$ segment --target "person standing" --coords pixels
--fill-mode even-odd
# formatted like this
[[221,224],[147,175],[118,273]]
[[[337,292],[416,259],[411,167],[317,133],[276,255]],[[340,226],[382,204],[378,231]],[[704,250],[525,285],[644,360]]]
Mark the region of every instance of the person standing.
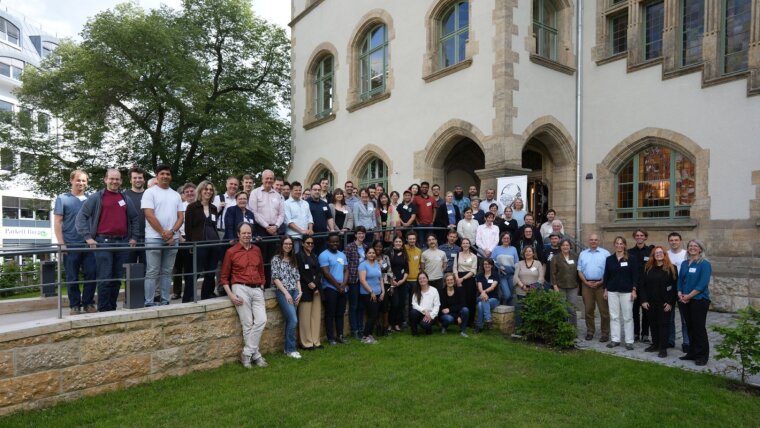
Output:
[[287,356],[294,359],[300,359],[301,355],[296,348],[296,328],[298,323],[297,310],[302,295],[300,275],[293,249],[294,245],[292,237],[287,236],[282,239],[276,254],[272,259],[272,282],[275,289],[275,296],[285,320],[285,332],[284,351]]
[[502,212],[503,210],[499,208],[501,203],[496,199],[495,194],[495,189],[490,188],[486,190],[486,198],[480,202],[480,209],[485,212],[489,212],[491,204],[497,204],[497,212]]
[[416,205],[412,200],[412,192],[406,189],[403,193],[403,201],[396,207],[396,211],[398,214],[398,222],[396,226],[405,230],[410,230],[416,222],[417,209]]
[[318,256],[314,253],[315,241],[313,237],[307,235],[303,241],[302,251],[296,254],[302,291],[301,301],[298,306],[299,334],[302,347],[306,350],[322,349],[320,336],[322,312],[321,272],[319,265]]
[[684,313],[690,340],[689,351],[679,359],[683,360],[694,360],[697,366],[705,366],[709,358],[709,341],[706,329],[706,318],[710,303],[709,283],[711,278],[712,270],[711,264],[704,256],[705,246],[700,240],[690,240],[687,246],[688,259],[683,262],[679,271],[678,288],[679,309]]
[[452,229],[449,229],[446,235],[446,242],[442,245],[439,246],[439,249],[445,253],[447,258],[447,265],[444,271],[446,273],[452,273],[454,261],[457,255],[462,249],[456,244],[458,237],[458,235],[456,231]]
[[501,304],[508,305],[512,304],[514,289],[513,279],[514,275],[515,267],[519,260],[519,256],[516,248],[511,245],[511,233],[504,231],[501,235],[501,244],[495,248],[492,254],[492,258],[498,271],[500,280],[499,289],[500,299]]
[[621,345],[621,317],[624,330],[625,340],[625,348],[633,351],[634,336],[633,313],[633,303],[637,297],[637,286],[639,282],[639,271],[638,260],[630,256],[626,251],[626,240],[621,235],[614,239],[615,253],[607,257],[605,265],[603,279],[604,297],[608,302],[609,312],[611,320],[611,341],[606,347],[611,348]]
[[404,247],[406,253],[408,264],[408,275],[407,279],[408,287],[408,300],[406,301],[405,314],[407,320],[408,320],[409,308],[411,308],[411,303],[412,295],[415,291],[417,286],[417,278],[419,273],[421,272],[420,267],[422,251],[417,245],[417,234],[413,229],[406,234],[406,243]]
[[[676,232],[671,232],[668,236],[668,240],[669,248],[667,254],[668,258],[676,269],[680,274],[680,268],[688,253],[682,247],[682,238],[680,234]],[[689,349],[689,340],[688,331],[683,313],[679,310],[679,317],[681,322],[682,344],[682,352],[687,353]],[[668,347],[675,347],[676,338],[675,319],[675,308],[670,313],[670,327]]]
[[308,200],[309,208],[313,225],[312,230],[315,237],[316,252],[322,251],[325,247],[326,237],[327,233],[337,230],[332,213],[327,202],[320,198],[320,187],[318,183],[313,183],[311,186],[310,199]]
[[177,252],[177,247],[179,239],[179,231],[184,221],[184,208],[180,195],[170,188],[172,173],[168,165],[162,164],[156,168],[156,185],[146,190],[143,196],[141,206],[146,219],[145,239],[146,245],[151,249],[146,250],[145,303],[146,307],[154,306],[154,292],[159,285],[161,297],[160,304],[167,306],[170,302],[171,274]]
[[[645,230],[638,228],[631,234],[636,244],[628,250],[629,258],[635,259],[639,270],[639,278],[643,273],[645,264],[649,261],[653,246],[645,244],[648,238],[648,234]],[[634,333],[635,341],[640,341],[644,343],[650,343],[649,335],[650,331],[649,321],[647,317],[648,311],[641,309],[639,300],[637,298],[633,303],[633,313]]]
[[518,222],[518,227],[522,227],[525,223],[525,217],[527,213],[524,208],[524,204],[522,198],[516,198],[513,202],[513,218]]
[[230,246],[234,245],[238,239],[237,230],[237,226],[241,223],[247,223],[253,226],[255,221],[253,212],[247,208],[248,200],[248,193],[241,191],[235,195],[235,207],[231,207],[225,211],[225,232],[223,237],[224,241],[228,241]]
[[416,205],[417,211],[416,221],[418,234],[421,236],[426,236],[433,230],[429,229],[433,226],[436,217],[437,205],[436,201],[430,196],[428,195],[429,183],[424,180],[419,187],[419,194],[413,197],[413,201]]
[[422,253],[421,262],[421,270],[427,274],[430,285],[436,288],[440,295],[443,290],[443,275],[448,263],[448,258],[446,254],[438,248],[438,244],[436,236],[432,233],[430,233],[427,238],[427,249]]
[[392,248],[388,249],[388,256],[390,264],[390,268],[393,276],[391,280],[391,285],[389,293],[391,306],[389,316],[389,326],[396,331],[401,331],[401,326],[404,322],[404,311],[407,300],[409,291],[407,281],[409,274],[409,263],[402,238],[397,236],[394,240]]
[[461,288],[464,293],[464,298],[465,304],[468,308],[469,324],[474,322],[477,303],[477,293],[476,278],[478,266],[478,259],[477,254],[473,251],[471,241],[465,237],[462,241],[462,250],[458,253],[454,263],[453,270],[457,288]]
[[77,215],[76,222],[77,232],[83,236],[90,248],[119,248],[121,251],[95,251],[96,271],[98,298],[97,304],[99,312],[113,311],[117,309],[117,301],[124,271],[123,267],[129,255],[128,246],[133,248],[136,244],[139,225],[138,207],[134,206],[132,200],[121,193],[120,188],[122,181],[120,172],[115,169],[107,169],[105,180],[106,188],[89,196]]
[[440,298],[436,289],[430,286],[427,275],[423,272],[420,272],[417,278],[418,284],[412,296],[412,303],[409,318],[409,322],[411,326],[412,336],[418,336],[418,327],[422,327],[426,335],[432,334],[432,326],[438,314],[440,307]]
[[577,270],[582,286],[582,294],[585,310],[585,319],[587,332],[585,340],[592,340],[595,333],[595,310],[598,305],[601,321],[601,335],[600,342],[604,343],[609,340],[610,325],[609,312],[607,301],[604,297],[603,280],[606,260],[610,253],[599,245],[600,241],[598,234],[592,233],[588,238],[589,247],[581,252],[579,256]]
[[352,206],[354,224],[355,228],[359,226],[363,226],[366,232],[372,232],[377,227],[376,222],[375,209],[376,203],[371,200],[367,189],[361,189],[359,192],[360,201]]
[[517,242],[520,237],[519,237],[517,232],[519,228],[517,221],[512,217],[513,210],[510,206],[506,206],[503,212],[503,222],[500,228],[500,233],[508,232],[510,234],[511,242]]
[[449,325],[454,324],[458,324],[460,328],[460,335],[464,337],[468,337],[466,330],[469,319],[469,310],[465,303],[465,294],[463,289],[457,286],[456,280],[453,273],[446,273],[444,280],[446,285],[440,297],[441,302],[439,319],[441,326],[441,333],[446,334]]
[[302,239],[313,234],[313,221],[309,202],[301,200],[302,186],[300,182],[294,181],[291,185],[291,196],[288,200],[284,202],[285,222],[288,228],[286,233],[293,239],[294,247],[293,252],[300,252]]
[[350,207],[346,204],[346,200],[344,190],[337,188],[333,193],[333,199],[329,205],[329,209],[335,225],[335,229],[344,233],[353,230],[353,215]]
[[275,179],[273,171],[269,170],[265,170],[262,174],[262,186],[254,189],[249,198],[248,207],[254,214],[255,221],[254,230],[254,235],[265,240],[257,243],[261,249],[265,261],[271,260],[277,245],[276,238],[279,228],[284,222],[284,210],[281,195],[275,191],[274,186]]
[[[70,175],[71,188],[69,192],[61,194],[56,198],[54,206],[54,232],[63,255],[63,261],[65,269],[67,290],[70,307],[70,315],[77,315],[84,311],[88,313],[93,313],[97,311],[94,302],[94,297],[96,286],[96,264],[93,252],[85,251],[67,252],[66,249],[84,248],[86,244],[84,238],[77,230],[76,224],[77,216],[87,198],[85,193],[88,183],[88,174],[81,170],[73,170]],[[83,290],[80,292],[79,281],[80,270],[84,277]]]
[[385,297],[384,288],[382,284],[382,270],[377,258],[376,250],[371,246],[366,252],[366,259],[359,265],[358,269],[360,290],[360,300],[367,314],[367,320],[364,326],[361,339],[362,343],[369,344],[373,344],[377,342],[373,335],[373,331],[378,318],[379,310],[379,306]]
[[489,211],[485,216],[485,224],[479,226],[477,230],[476,239],[476,244],[480,254],[481,254],[486,258],[491,258],[492,252],[499,243],[499,230],[497,226],[493,224],[495,215]]
[[455,230],[460,220],[462,219],[459,208],[453,201],[453,192],[446,192],[445,199],[439,204],[436,212],[435,225],[436,227],[441,228],[436,232],[438,236],[438,240],[442,242],[446,240],[447,231]]
[[677,270],[670,261],[664,248],[660,246],[655,246],[645,267],[641,282],[639,298],[643,309],[647,311],[652,331],[652,343],[644,352],[658,352],[658,357],[663,358],[667,357],[670,313],[675,310],[675,304],[677,300],[677,281],[678,277]]
[[261,368],[269,366],[260,352],[260,340],[267,321],[265,302],[263,287],[266,281],[264,270],[264,263],[259,248],[252,244],[253,232],[252,225],[248,223],[239,223],[237,230],[239,237],[239,242],[227,250],[222,264],[220,281],[227,295],[234,305],[241,322],[244,345],[241,355],[241,363],[246,368],[251,368],[251,361]]
[[[138,227],[136,231],[137,246],[143,247],[144,242],[145,218],[141,208],[141,201],[145,190],[146,174],[142,168],[136,167],[132,167],[128,172],[130,179],[130,188],[124,192],[125,196],[130,199],[138,214]],[[127,263],[145,263],[145,253],[144,249],[130,251],[127,259]]]
[[249,194],[253,191],[254,187],[254,177],[250,174],[246,174],[242,177],[243,187],[242,191],[248,194]]
[[[226,223],[226,213],[227,209],[236,206],[235,199],[239,186],[239,180],[234,176],[229,176],[227,179],[225,184],[226,188],[226,192],[223,194],[217,195],[213,203],[217,209],[218,216],[217,217],[217,229],[221,239],[224,236]],[[253,178],[251,177],[249,184],[251,187],[253,184]],[[233,228],[238,225],[232,225]]]
[[330,183],[328,178],[324,177],[319,180],[320,189],[319,194],[321,199],[327,203],[331,203],[333,199],[333,195],[331,192],[329,187]]
[[462,185],[456,185],[454,189],[453,196],[453,202],[459,207],[460,213],[463,213],[465,209],[470,207],[470,200],[464,193]]
[[576,311],[578,290],[577,257],[571,251],[571,244],[569,240],[565,239],[559,243],[560,252],[553,257],[550,266],[553,290],[560,293],[569,304],[569,322],[575,329],[577,326],[577,315]]
[[358,270],[359,265],[365,260],[368,246],[364,242],[366,235],[366,229],[362,226],[357,226],[355,230],[355,240],[345,246],[345,256],[348,262],[348,300],[349,322],[352,334],[358,339],[362,337],[364,313],[360,300],[360,288]]
[[[549,209],[546,214],[547,221],[542,224],[539,229],[542,239],[545,240],[549,238],[549,234],[553,232],[552,222],[556,219],[556,211],[553,209]],[[564,235],[564,228],[561,227],[560,234]]]
[[344,253],[338,250],[340,243],[340,236],[334,232],[329,235],[327,243],[328,248],[319,255],[319,264],[322,271],[322,287],[325,299],[325,328],[328,341],[331,345],[344,344],[348,343],[343,336],[344,317],[346,306],[346,299],[348,276],[348,261]]
[[354,204],[359,202],[358,198],[354,192],[354,185],[352,181],[346,181],[344,185],[345,197],[345,202],[352,210]]
[[[221,245],[209,246],[207,245],[219,240],[215,229],[217,224],[218,214],[216,207],[213,203],[215,192],[213,184],[209,181],[202,181],[198,187],[199,197],[187,206],[185,214],[185,238],[187,242],[204,243],[190,251],[194,251],[194,255],[190,254],[190,260],[185,266],[185,272],[190,272],[191,281],[186,281],[182,303],[194,301],[194,293],[197,275],[202,271],[203,281],[201,291],[201,299],[203,300],[216,297],[214,293],[216,287],[215,275],[218,263],[223,257],[223,250]],[[236,207],[230,206],[228,212],[236,209]],[[195,270],[193,263],[193,257],[195,257]]]
[[460,239],[469,239],[471,243],[475,243],[477,231],[479,224],[473,217],[473,213],[472,208],[468,207],[463,210],[463,214],[464,218],[458,222],[457,227],[457,234]]

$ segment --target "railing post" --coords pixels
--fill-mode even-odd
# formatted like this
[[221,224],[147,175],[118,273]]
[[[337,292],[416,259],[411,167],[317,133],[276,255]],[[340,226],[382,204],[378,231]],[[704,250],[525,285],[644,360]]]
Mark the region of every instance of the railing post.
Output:
[[193,299],[194,303],[198,303],[197,288],[197,244],[194,240],[192,250],[193,271],[192,272],[192,283]]
[[62,306],[62,277],[63,253],[62,249],[61,244],[59,244],[57,254],[57,278],[58,298],[57,302],[58,310],[58,319],[62,319],[62,315],[63,311]]

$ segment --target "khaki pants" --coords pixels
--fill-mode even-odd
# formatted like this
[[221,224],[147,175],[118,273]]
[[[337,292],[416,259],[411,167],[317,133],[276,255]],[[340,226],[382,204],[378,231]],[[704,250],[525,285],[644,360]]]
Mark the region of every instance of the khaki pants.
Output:
[[321,316],[322,304],[320,294],[315,294],[312,302],[301,301],[298,307],[299,329],[299,336],[302,347],[307,348],[315,347],[321,345],[320,337],[321,325]]
[[250,287],[240,284],[232,284],[232,291],[237,297],[243,300],[243,304],[235,307],[238,313],[241,323],[244,342],[243,355],[248,356],[255,360],[261,357],[259,346],[260,342],[267,320],[264,295],[263,289],[259,287]]
[[559,288],[559,292],[571,306],[568,321],[573,327],[577,327],[577,303],[578,297],[577,288]]
[[604,298],[604,290],[601,286],[596,288],[589,287],[584,284],[582,287],[582,295],[585,308],[585,319],[587,330],[587,335],[594,335],[595,331],[595,310],[598,305],[601,319],[602,338],[609,338],[610,334],[610,319],[608,306],[607,302]]

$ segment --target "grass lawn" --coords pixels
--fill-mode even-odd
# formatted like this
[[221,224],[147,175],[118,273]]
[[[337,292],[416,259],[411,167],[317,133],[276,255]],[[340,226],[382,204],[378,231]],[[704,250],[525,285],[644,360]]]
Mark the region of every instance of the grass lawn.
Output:
[[727,389],[727,379],[590,352],[558,352],[508,340],[494,332],[466,339],[454,334],[414,338],[406,334],[381,339],[378,345],[350,344],[306,353],[300,362],[278,354],[268,356],[269,368],[245,370],[238,362],[218,369],[164,380],[129,389],[0,419],[1,427],[134,426],[156,427],[314,426],[578,426],[756,426],[760,420],[760,397]]

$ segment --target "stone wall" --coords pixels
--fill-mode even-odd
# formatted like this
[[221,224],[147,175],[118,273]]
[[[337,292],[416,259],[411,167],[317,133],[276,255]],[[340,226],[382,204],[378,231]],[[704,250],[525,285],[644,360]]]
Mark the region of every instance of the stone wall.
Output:
[[[58,402],[125,388],[171,376],[179,376],[193,371],[211,369],[238,359],[242,348],[241,328],[237,314],[227,297],[198,302],[151,308],[92,314],[24,323],[0,327],[0,416],[22,410],[48,407]],[[282,317],[272,290],[266,290],[267,323],[261,342],[262,353],[281,352],[283,347],[283,330]],[[504,334],[512,333],[512,307],[498,307],[494,312],[494,324]],[[346,318],[345,332],[350,331]]]

